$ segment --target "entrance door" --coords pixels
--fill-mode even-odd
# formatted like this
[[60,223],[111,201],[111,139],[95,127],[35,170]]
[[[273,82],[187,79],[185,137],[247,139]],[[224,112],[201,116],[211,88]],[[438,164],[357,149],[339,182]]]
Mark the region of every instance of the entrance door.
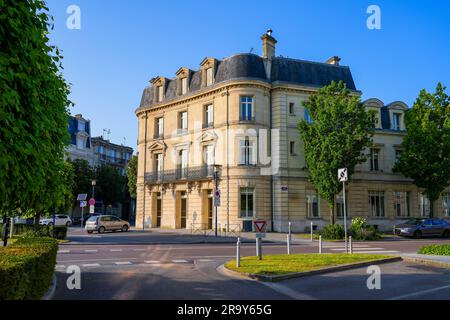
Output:
[[207,208],[208,218],[208,222],[207,220],[209,230],[213,229],[213,197],[212,190],[208,190]]
[[161,223],[162,207],[162,203],[161,194],[159,193],[157,194],[156,205],[156,227],[161,227]]
[[181,192],[181,228],[186,228],[187,210],[187,201],[186,192]]

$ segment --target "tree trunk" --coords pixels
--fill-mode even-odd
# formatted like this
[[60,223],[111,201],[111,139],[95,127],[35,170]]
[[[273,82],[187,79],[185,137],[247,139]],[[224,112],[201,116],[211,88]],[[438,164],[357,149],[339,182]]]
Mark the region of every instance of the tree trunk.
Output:
[[333,226],[335,224],[334,209],[334,207],[332,206],[330,206],[330,222]]
[[433,218],[434,216],[434,200],[431,200],[430,198],[430,218]]
[[36,213],[35,217],[34,218],[34,231],[37,231],[35,232],[39,231],[40,214],[41,213]]

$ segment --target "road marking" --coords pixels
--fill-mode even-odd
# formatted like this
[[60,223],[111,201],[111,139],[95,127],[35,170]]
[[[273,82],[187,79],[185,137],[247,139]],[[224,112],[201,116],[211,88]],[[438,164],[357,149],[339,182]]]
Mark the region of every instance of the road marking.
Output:
[[93,263],[91,264],[84,264],[81,266],[86,267],[97,267],[101,265],[97,263]]
[[172,262],[177,263],[186,263],[189,261],[182,259],[175,259],[173,260],[172,261]]
[[65,268],[65,265],[56,265],[56,268]]
[[298,292],[294,290],[277,283],[270,283],[262,281],[258,283],[260,283],[270,288],[275,291],[291,298],[295,300],[317,300],[311,296],[304,294]]
[[133,251],[144,251],[147,249],[133,249]]
[[[386,248],[374,248],[370,247],[366,248],[357,248],[353,247],[353,251],[364,250],[383,250]],[[330,249],[333,251],[344,251],[347,249],[343,248],[338,248],[340,249]]]
[[81,262],[98,261],[106,261],[123,260],[134,260],[138,258],[111,258],[107,259],[90,259],[72,260],[64,260],[60,262],[71,263]]
[[196,261],[203,262],[210,262],[215,260],[212,259],[199,259]]
[[70,250],[58,250],[58,253],[70,253]]
[[156,261],[153,260],[149,261],[144,261],[145,264],[160,264],[160,261]]
[[369,253],[367,254],[375,253],[379,254],[396,253],[400,253],[399,251],[389,250],[380,250],[378,251],[352,251],[355,253]]
[[[323,248],[345,248],[345,245],[333,245],[331,246],[323,246]],[[367,245],[353,245],[353,248],[366,248],[370,246]]]
[[98,252],[98,250],[96,249],[87,249],[83,251],[93,253]]
[[121,252],[124,250],[120,249],[110,249],[110,252]]
[[395,297],[388,299],[389,300],[398,300],[405,299],[417,296],[434,292],[446,289],[450,289],[450,285],[446,285],[448,286],[439,287],[431,289],[420,291],[408,294]]
[[116,265],[129,265],[133,264],[129,261],[123,261],[119,262],[115,262]]

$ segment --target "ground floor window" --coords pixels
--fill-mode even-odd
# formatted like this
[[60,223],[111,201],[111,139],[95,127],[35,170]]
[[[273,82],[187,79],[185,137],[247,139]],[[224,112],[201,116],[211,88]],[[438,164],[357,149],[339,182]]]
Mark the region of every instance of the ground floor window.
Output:
[[242,218],[253,217],[254,215],[254,188],[241,188],[240,191],[240,217]]
[[450,193],[443,193],[442,196],[442,207],[444,216],[450,217]]
[[308,217],[313,218],[319,218],[320,216],[319,203],[319,198],[316,192],[311,192],[307,194],[307,211]]
[[420,215],[423,217],[428,217],[430,214],[430,202],[426,195],[422,193],[419,193],[419,205]]
[[409,203],[409,193],[407,192],[394,192],[394,211],[396,216],[399,217],[408,217],[410,216]]
[[384,198],[384,192],[382,191],[369,191],[369,212],[371,216],[376,217],[385,217]]
[[[336,196],[335,203],[336,216],[339,218],[343,218],[344,216],[344,203],[343,199],[344,199],[342,194],[340,194]],[[347,214],[347,218],[349,213],[348,208],[348,198],[346,195]]]

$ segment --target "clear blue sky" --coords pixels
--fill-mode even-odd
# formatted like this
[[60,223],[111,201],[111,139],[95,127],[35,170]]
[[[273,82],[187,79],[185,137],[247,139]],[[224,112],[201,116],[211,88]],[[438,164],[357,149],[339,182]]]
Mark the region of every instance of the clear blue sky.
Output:
[[[55,28],[51,34],[51,41],[63,51],[64,77],[73,84],[71,99],[77,105],[71,110],[72,114],[80,113],[91,120],[94,135],[101,135],[104,127],[110,129],[112,142],[122,143],[124,136],[128,145],[136,149],[137,121],[134,112],[139,103],[143,89],[156,74],[173,78],[179,67],[185,66],[196,70],[205,56],[221,59],[236,53],[247,52],[252,48],[254,53],[261,54],[261,36],[269,26],[274,30],[273,36],[278,39],[277,54],[294,58],[323,62],[333,54],[342,57],[341,64],[350,66],[357,88],[363,92],[363,99],[377,97],[386,103],[401,99],[411,106],[422,87],[432,91],[439,81],[450,87],[450,1],[380,1],[331,0],[289,1],[248,0],[204,1],[94,0],[48,0],[50,11],[55,19]],[[366,9],[371,3],[381,7],[382,30],[368,30]],[[67,7],[74,4],[81,8],[81,30],[66,29]]]

